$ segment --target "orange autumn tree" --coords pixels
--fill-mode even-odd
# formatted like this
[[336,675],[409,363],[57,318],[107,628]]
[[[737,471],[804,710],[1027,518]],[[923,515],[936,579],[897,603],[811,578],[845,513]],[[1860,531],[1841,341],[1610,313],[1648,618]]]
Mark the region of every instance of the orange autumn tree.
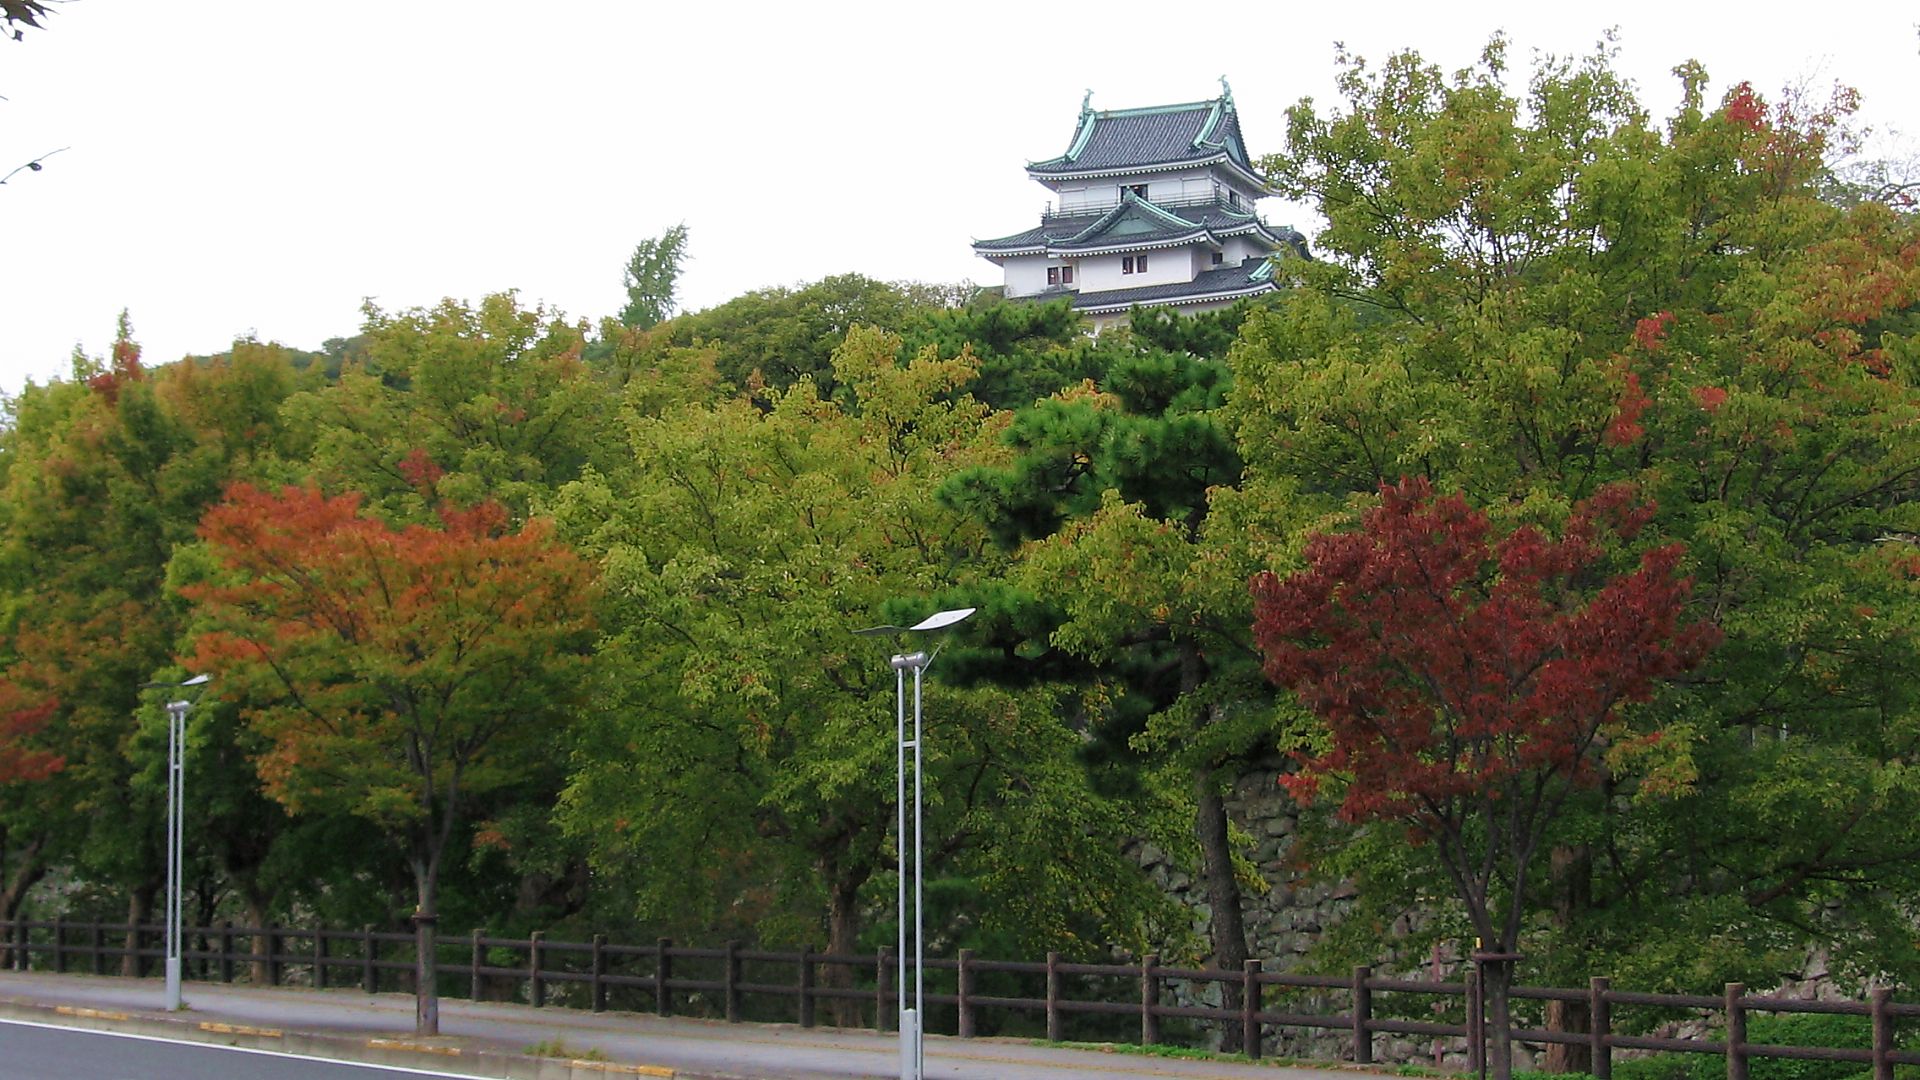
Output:
[[440,526],[395,528],[363,511],[358,494],[329,497],[312,488],[289,487],[274,493],[239,484],[201,521],[200,534],[218,567],[181,592],[199,607],[193,667],[217,674],[222,696],[236,699],[271,748],[256,762],[268,793],[294,812],[342,812],[373,822],[403,847],[417,887],[417,1029],[437,1034],[433,938],[439,873],[469,801],[514,783],[539,763],[556,725],[565,723],[586,656],[594,582],[591,570],[536,519],[514,531],[497,504],[439,510]]

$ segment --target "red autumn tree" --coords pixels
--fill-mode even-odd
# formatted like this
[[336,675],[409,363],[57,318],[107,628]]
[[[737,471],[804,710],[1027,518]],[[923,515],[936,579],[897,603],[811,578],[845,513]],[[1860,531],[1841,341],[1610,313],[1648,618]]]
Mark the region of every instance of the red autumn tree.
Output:
[[441,509],[441,528],[394,528],[362,511],[356,494],[329,498],[308,487],[268,493],[241,484],[203,518],[199,533],[219,563],[209,581],[183,588],[202,620],[192,667],[217,674],[223,697],[236,697],[271,748],[257,763],[268,792],[292,811],[344,811],[380,826],[404,848],[417,889],[417,1030],[437,1033],[433,940],[439,872],[470,800],[514,783],[540,762],[580,683],[594,585],[589,568],[537,521],[510,531],[503,511],[491,502],[469,510]]
[[[1381,488],[1381,504],[1365,514],[1360,532],[1315,535],[1305,549],[1307,568],[1284,579],[1268,572],[1255,578],[1256,634],[1268,677],[1289,690],[1325,724],[1325,741],[1284,782],[1304,803],[1327,789],[1344,820],[1396,822],[1435,853],[1486,950],[1511,955],[1525,921],[1528,872],[1550,825],[1571,791],[1600,779],[1608,746],[1649,733],[1632,731],[1620,707],[1648,699],[1657,683],[1693,668],[1717,638],[1712,626],[1682,621],[1690,582],[1678,574],[1680,544],[1646,549],[1634,569],[1611,573],[1621,543],[1631,541],[1653,513],[1626,485],[1612,485],[1576,506],[1559,539],[1529,525],[1494,540],[1488,518],[1456,495],[1435,498],[1424,479]],[[1487,970],[1487,1016],[1495,1032],[1493,1063],[1503,1078],[1510,1068],[1507,997],[1511,965],[1496,961]]]
[[36,700],[17,683],[0,678],[0,786],[38,781],[58,772],[65,760],[58,754],[35,744],[33,737],[40,732],[57,709],[59,701],[49,698]]

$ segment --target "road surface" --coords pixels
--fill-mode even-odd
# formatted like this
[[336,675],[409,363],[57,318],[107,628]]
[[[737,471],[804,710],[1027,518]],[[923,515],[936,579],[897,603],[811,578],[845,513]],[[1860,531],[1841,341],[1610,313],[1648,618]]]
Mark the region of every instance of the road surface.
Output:
[[257,1080],[402,1080],[465,1075],[316,1059],[279,1052],[170,1041],[149,1036],[87,1030],[0,1019],[0,1072],[9,1080],[74,1080],[77,1076],[99,1080],[206,1080],[210,1078],[245,1077]]
[[[588,1078],[641,1075],[734,1080],[877,1080],[898,1075],[898,1037],[864,1030],[750,1024],[441,999],[441,1036],[430,1040],[412,1037],[413,1000],[407,995],[187,983],[183,1013],[165,1013],[160,980],[0,971],[0,1019],[49,1023],[191,1042],[210,1042],[423,1070],[441,1075]],[[926,1077],[934,1080],[1332,1080],[1333,1071],[1228,1061],[1198,1061],[1045,1046],[1021,1040],[929,1036],[926,1041]],[[38,1076],[14,1068],[16,1038],[26,1061],[43,1045],[26,1027],[0,1027],[0,1076]],[[205,1069],[182,1076],[271,1076],[265,1058],[249,1059],[244,1067]],[[61,1079],[114,1075],[113,1066],[80,1067],[67,1057],[68,1067],[46,1074]],[[362,1080],[361,1075],[337,1071],[312,1074],[327,1080]],[[156,1050],[132,1052],[141,1064],[161,1060]],[[537,1046],[548,1052],[545,1058],[527,1054]]]

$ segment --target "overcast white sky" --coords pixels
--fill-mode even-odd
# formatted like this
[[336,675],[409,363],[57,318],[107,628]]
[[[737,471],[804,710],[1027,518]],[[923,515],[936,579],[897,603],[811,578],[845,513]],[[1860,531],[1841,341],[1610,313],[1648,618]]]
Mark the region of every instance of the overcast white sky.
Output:
[[[0,46],[0,172],[54,148],[71,147],[0,188],[0,392],[66,374],[74,345],[101,354],[124,307],[152,364],[222,349],[240,333],[306,348],[356,331],[363,297],[392,310],[506,289],[595,321],[622,304],[621,270],[635,243],[683,220],[692,233],[682,306],[705,308],[751,289],[855,271],[883,279],[997,282],[994,267],[971,257],[969,241],[1028,228],[1049,196],[1021,167],[1064,150],[1085,89],[1102,109],[1206,99],[1229,77],[1253,153],[1279,149],[1286,107],[1306,94],[1330,104],[1336,40],[1373,59],[1408,45],[1450,69],[1469,62],[1494,29],[1506,30],[1520,69],[1531,51],[1586,52],[1608,26],[1621,30],[1621,63],[1658,116],[1678,101],[1671,66],[1698,57],[1721,87],[1745,78],[1767,93],[1791,82],[1845,80],[1865,93],[1864,121],[1885,133],[1920,134],[1920,6],[1888,2],[1822,7],[1671,3],[1294,4],[1048,3],[617,3],[606,0],[394,0],[361,6],[262,0],[69,0],[42,31]],[[1268,199],[1268,220],[1312,229],[1299,210]]]

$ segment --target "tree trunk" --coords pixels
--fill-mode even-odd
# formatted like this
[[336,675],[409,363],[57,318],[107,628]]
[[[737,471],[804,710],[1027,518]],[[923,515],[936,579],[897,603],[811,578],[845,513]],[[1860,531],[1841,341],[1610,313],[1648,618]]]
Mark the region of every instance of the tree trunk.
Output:
[[[1248,958],[1239,884],[1234,872],[1228,820],[1223,798],[1217,788],[1214,769],[1204,768],[1196,771],[1196,833],[1203,855],[1208,901],[1211,909],[1210,932],[1214,968],[1229,972],[1240,972]],[[1241,1025],[1230,1022],[1224,1025],[1220,1049],[1230,1053],[1241,1050]],[[1235,981],[1223,982],[1223,1006],[1229,1010],[1240,1007],[1239,984]]]
[[415,994],[416,1000],[416,1034],[424,1036],[439,1035],[438,1011],[436,935],[437,931],[436,884],[431,873],[424,867],[417,867],[418,906],[412,917],[416,938]]
[[[1579,923],[1591,907],[1591,847],[1587,845],[1556,846],[1550,853],[1550,875],[1554,907],[1554,924],[1561,932],[1562,945],[1568,940],[1567,932]],[[1545,1058],[1545,1071],[1552,1073],[1586,1073],[1591,1071],[1591,1046],[1584,1041],[1573,1044],[1549,1043]],[[1590,1029],[1590,1019],[1585,1002],[1550,1001],[1546,1006],[1547,1030],[1582,1035]]]
[[250,951],[253,955],[249,968],[249,979],[254,986],[264,986],[270,983],[270,966],[267,958],[271,948],[271,943],[266,932],[268,915],[266,903],[248,890],[242,900],[248,924],[254,931]]
[[[21,917],[25,894],[48,873],[48,867],[37,857],[42,845],[37,841],[26,848],[20,864],[4,882],[4,888],[0,888],[0,921],[11,921]],[[0,970],[12,965],[11,935],[0,935],[6,939],[0,942]]]
[[[865,874],[852,878],[830,878],[827,953],[839,955],[852,955],[857,947],[858,920],[857,895]],[[855,1027],[860,1025],[862,1004],[855,1000],[835,998],[829,1006],[833,1024],[840,1027]],[[854,972],[851,966],[840,964],[829,964],[822,973],[822,986],[849,990],[853,985]]]
[[1512,976],[1512,961],[1497,960],[1486,963],[1483,968],[1485,1003],[1485,1024],[1487,1035],[1486,1060],[1494,1080],[1511,1080],[1513,1063],[1509,1001]]
[[128,918],[129,928],[126,941],[126,954],[122,960],[122,975],[126,977],[140,977],[143,973],[143,958],[137,954],[142,938],[140,928],[151,918],[153,900],[160,886],[145,884],[132,889],[129,901]]

